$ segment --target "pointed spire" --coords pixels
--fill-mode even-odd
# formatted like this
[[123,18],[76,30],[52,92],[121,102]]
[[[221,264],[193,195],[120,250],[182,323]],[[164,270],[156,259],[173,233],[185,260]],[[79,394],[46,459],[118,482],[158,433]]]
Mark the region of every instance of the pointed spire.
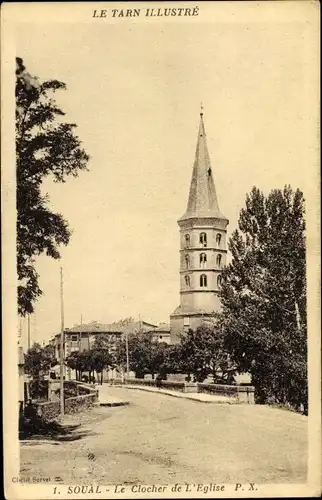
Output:
[[200,120],[196,151],[188,201],[186,212],[180,219],[180,221],[193,218],[204,218],[202,217],[227,219],[220,211],[213,176],[209,154],[207,146],[206,135],[203,118],[203,107],[201,103]]

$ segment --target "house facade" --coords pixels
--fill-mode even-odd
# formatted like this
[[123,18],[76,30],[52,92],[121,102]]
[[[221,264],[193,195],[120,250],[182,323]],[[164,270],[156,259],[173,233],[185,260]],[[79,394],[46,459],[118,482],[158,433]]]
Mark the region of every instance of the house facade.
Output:
[[[91,348],[94,344],[96,337],[103,335],[110,345],[112,350],[115,348],[117,341],[124,339],[126,334],[138,334],[144,332],[151,332],[159,327],[145,321],[136,321],[130,318],[125,320],[108,324],[104,324],[93,321],[92,323],[76,325],[70,328],[65,328],[64,333],[64,356],[65,360],[72,352],[82,352]],[[50,342],[55,348],[55,356],[58,361],[60,357],[61,333],[58,333]],[[75,378],[75,373],[69,367],[64,367],[65,373],[65,378],[70,379]]]
[[155,342],[163,342],[169,344],[170,344],[171,341],[170,336],[170,325],[165,323],[161,323],[159,326],[147,332],[148,335],[150,335],[151,340]]

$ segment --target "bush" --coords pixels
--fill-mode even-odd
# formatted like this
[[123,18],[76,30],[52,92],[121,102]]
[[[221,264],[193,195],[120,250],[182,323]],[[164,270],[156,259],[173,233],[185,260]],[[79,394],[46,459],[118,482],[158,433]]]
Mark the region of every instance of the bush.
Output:
[[47,400],[48,398],[48,381],[46,380],[41,379],[37,378],[33,378],[35,379],[31,380],[29,385],[30,395],[31,399],[43,400]]

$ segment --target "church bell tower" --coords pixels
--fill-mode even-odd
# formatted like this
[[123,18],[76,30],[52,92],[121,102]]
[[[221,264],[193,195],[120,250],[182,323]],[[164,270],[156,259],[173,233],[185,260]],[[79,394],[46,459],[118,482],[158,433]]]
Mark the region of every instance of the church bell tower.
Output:
[[214,178],[207,146],[206,135],[202,110],[201,112],[196,151],[186,212],[178,221],[180,232],[180,306],[170,315],[170,326],[171,342],[177,342],[179,334],[190,329],[196,329],[203,321],[211,318],[221,307],[220,300],[218,295],[221,281],[221,271],[226,263],[226,229],[229,221],[220,211],[214,182]]

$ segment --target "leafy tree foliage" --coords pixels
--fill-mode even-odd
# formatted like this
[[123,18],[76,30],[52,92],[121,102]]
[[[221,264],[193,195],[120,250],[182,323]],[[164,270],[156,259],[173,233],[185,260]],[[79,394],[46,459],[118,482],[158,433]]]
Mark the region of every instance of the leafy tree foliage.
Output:
[[93,377],[95,371],[97,375],[96,379],[103,383],[103,370],[106,369],[115,367],[115,357],[107,340],[102,335],[96,337],[93,347],[88,350],[72,352],[66,359],[66,365],[76,371],[76,379],[81,380],[84,372],[88,372],[90,381]]
[[31,375],[32,379],[30,385],[30,392],[32,396],[37,398],[47,396],[48,389],[43,377],[48,374],[50,368],[56,365],[57,361],[55,357],[55,350],[53,346],[48,345],[44,347],[37,343],[35,343],[27,352],[25,355],[25,360],[24,369],[27,374]]
[[109,368],[113,369],[115,366],[115,358],[114,354],[111,350],[109,343],[106,338],[102,335],[96,337],[93,348],[89,351],[90,357],[90,364],[93,370],[100,374],[101,384],[103,383],[103,370]]
[[83,372],[88,371],[89,371],[88,352],[89,351],[78,352],[80,351],[73,351],[65,360],[65,364],[70,368],[76,372],[76,380],[81,380]]
[[62,244],[67,245],[71,234],[68,224],[61,214],[52,212],[48,204],[48,196],[43,194],[41,189],[43,181],[46,177],[51,177],[56,182],[64,182],[69,175],[77,176],[79,172],[86,169],[89,157],[81,146],[80,140],[74,133],[76,124],[63,122],[64,113],[57,105],[53,97],[54,92],[66,89],[66,84],[57,80],[52,80],[41,82],[26,71],[22,59],[16,58],[16,158],[17,180],[17,267],[19,283],[18,290],[18,309],[20,316],[33,312],[35,302],[42,292],[39,287],[38,280],[38,275],[35,268],[35,258],[43,253],[55,259],[60,259],[58,247]]
[[232,255],[232,262],[223,270],[221,296],[223,308],[220,317],[219,326],[225,338],[225,345],[241,372],[250,371],[256,390],[257,400],[261,402],[272,401],[297,407],[301,404],[307,405],[307,342],[306,311],[305,236],[304,204],[303,193],[299,190],[294,191],[288,185],[282,190],[273,190],[267,197],[255,187],[246,198],[246,207],[240,211],[239,229],[234,232],[229,242],[229,249]]
[[[128,338],[129,364],[129,369],[135,372],[137,378],[143,378],[145,374],[150,373],[154,375],[153,358],[153,346],[150,337],[143,333],[135,334],[128,333]],[[126,367],[126,343],[124,338],[118,342],[116,350],[116,358],[118,366],[122,367],[123,371]]]
[[[168,373],[175,373],[178,369],[177,359],[173,356],[174,351],[178,351],[177,346],[170,346],[163,342],[152,340],[150,336],[145,333],[128,334],[129,365],[130,370],[135,372],[137,378],[142,378],[147,374],[151,374],[154,380],[155,374],[161,374],[164,379]],[[118,342],[116,353],[116,361],[118,366],[125,370],[126,368],[126,343],[124,338]]]
[[231,363],[228,355],[224,347],[224,338],[221,330],[216,329],[215,323],[206,322],[194,330],[189,330],[187,334],[182,336],[180,346],[181,367],[182,371],[193,375],[195,381],[202,382],[206,379],[208,375],[212,375],[216,381],[220,382],[218,372],[223,373],[222,382],[227,382],[228,376],[231,372]]
[[47,374],[51,367],[55,366],[57,363],[55,356],[55,351],[54,347],[49,345],[44,347],[37,343],[35,343],[27,352],[25,355],[25,362],[24,366],[25,372],[34,377],[38,378],[42,376]]
[[181,354],[179,351],[177,346],[168,345],[167,343],[163,342],[154,341],[152,343],[151,370],[154,377],[157,372],[162,379],[166,379],[168,374],[173,373],[177,373],[180,369],[180,358]]
[[[128,335],[129,361],[129,366],[130,370],[135,372],[137,378],[142,378],[147,374],[151,374],[153,379],[157,373],[165,380],[168,374],[183,373],[193,374],[196,381],[203,381],[210,373],[218,378],[218,369],[223,375],[220,381],[223,383],[227,383],[228,374],[231,373],[231,364],[228,356],[224,349],[223,342],[223,338],[220,331],[216,332],[215,325],[202,325],[195,331],[190,330],[187,335],[182,335],[180,344],[170,345],[166,343],[152,340],[146,333]],[[118,343],[116,355],[117,364],[124,369],[126,368],[126,344],[124,339]]]
[[172,345],[164,344],[164,358],[163,363],[160,368],[160,373],[170,374],[185,373],[186,371],[185,360],[183,351],[182,344],[174,344]]

